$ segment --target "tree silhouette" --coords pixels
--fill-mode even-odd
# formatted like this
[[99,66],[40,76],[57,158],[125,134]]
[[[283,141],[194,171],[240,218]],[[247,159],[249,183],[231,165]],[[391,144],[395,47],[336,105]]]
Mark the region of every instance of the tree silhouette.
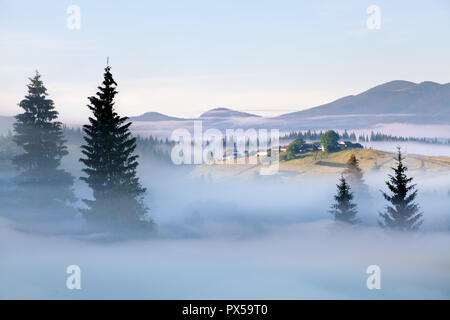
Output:
[[27,217],[41,218],[52,213],[62,214],[66,211],[72,211],[65,203],[75,201],[72,187],[74,179],[70,174],[59,168],[62,158],[68,154],[61,123],[57,121],[58,113],[55,109],[53,101],[47,98],[47,91],[41,79],[41,75],[36,71],[35,77],[30,78],[31,83],[27,85],[28,93],[18,105],[25,111],[15,116],[16,120],[14,124],[14,141],[24,151],[13,158],[12,162],[21,173],[14,179],[19,189],[16,195],[18,206]]
[[357,195],[362,196],[369,196],[368,188],[363,178],[363,174],[362,170],[359,166],[359,161],[354,154],[352,154],[347,162],[347,167],[344,171],[344,175],[347,179],[350,185]]
[[384,228],[402,231],[414,231],[419,228],[423,221],[423,214],[419,211],[419,207],[414,201],[417,195],[416,185],[411,183],[413,178],[406,175],[407,168],[403,163],[404,158],[402,156],[400,148],[399,148],[396,160],[397,166],[392,168],[394,174],[389,176],[389,180],[385,182],[392,194],[392,196],[382,191],[383,196],[390,204],[386,205],[385,212],[380,212],[380,215],[383,221],[379,221],[380,226]]
[[346,181],[343,175],[339,179],[340,182],[337,186],[337,194],[334,196],[335,202],[331,207],[330,213],[333,214],[336,221],[345,222],[345,223],[354,224],[358,222],[356,218],[357,211],[356,209],[357,205],[352,202],[353,196],[351,189],[349,185]]
[[134,154],[136,146],[136,138],[132,137],[129,128],[132,122],[127,122],[128,118],[119,116],[114,109],[114,98],[117,93],[116,89],[117,85],[110,71],[110,67],[106,66],[103,83],[96,95],[89,98],[90,102],[89,108],[93,114],[89,119],[90,125],[83,125],[84,139],[87,144],[81,146],[84,157],[79,160],[85,165],[83,171],[88,176],[80,178],[92,188],[94,200],[82,199],[88,208],[82,210],[83,215],[88,222],[99,227],[110,227],[131,228],[140,227],[147,228],[152,226],[152,221],[146,217],[147,209],[143,203],[143,199],[146,189],[142,187],[136,174],[138,156]]

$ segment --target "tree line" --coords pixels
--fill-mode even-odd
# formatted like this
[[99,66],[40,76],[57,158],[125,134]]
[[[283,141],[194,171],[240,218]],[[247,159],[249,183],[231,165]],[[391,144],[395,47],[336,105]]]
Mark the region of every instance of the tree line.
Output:
[[[171,149],[175,144],[175,142],[168,139],[167,137],[163,139],[153,135],[147,136],[136,135],[136,153],[140,155],[140,157],[145,158],[152,158],[168,164],[172,164],[170,156]],[[63,126],[64,135],[68,143],[76,145],[82,145],[84,140],[82,128],[72,128]]]
[[[406,137],[398,136],[371,131],[370,135],[368,134],[357,134],[353,131],[349,132],[345,129],[343,133],[337,133],[339,139],[344,141],[359,142],[414,142],[430,144],[450,144],[450,139],[440,139],[436,137],[432,138]],[[308,130],[306,131],[293,131],[286,134],[279,139],[282,140],[288,140],[300,138],[306,141],[316,141],[320,140],[323,135],[329,131],[322,131]]]

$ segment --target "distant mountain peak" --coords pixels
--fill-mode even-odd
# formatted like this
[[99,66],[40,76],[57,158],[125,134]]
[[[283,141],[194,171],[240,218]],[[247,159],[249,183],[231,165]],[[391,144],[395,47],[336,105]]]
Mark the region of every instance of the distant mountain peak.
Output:
[[419,85],[413,82],[402,80],[396,80],[381,84],[370,89],[364,92],[364,93],[368,93],[388,91],[400,91],[407,90],[417,87],[415,86]]
[[445,84],[440,84],[436,82],[430,81],[425,81],[418,83],[408,81],[400,80],[394,80],[374,87],[362,93],[385,92],[397,92],[411,90],[418,90],[427,89],[440,88],[447,85]]
[[133,117],[129,117],[131,121],[175,121],[182,120],[184,119],[180,118],[168,116],[158,112],[147,112],[143,114],[138,116]]
[[443,85],[436,82],[430,81],[425,81],[418,84],[421,85],[428,85],[437,86],[441,86]]
[[260,116],[253,114],[237,111],[228,108],[224,108],[223,107],[219,108],[215,108],[208,111],[202,114],[201,114],[200,118],[222,118],[241,117],[260,117]]

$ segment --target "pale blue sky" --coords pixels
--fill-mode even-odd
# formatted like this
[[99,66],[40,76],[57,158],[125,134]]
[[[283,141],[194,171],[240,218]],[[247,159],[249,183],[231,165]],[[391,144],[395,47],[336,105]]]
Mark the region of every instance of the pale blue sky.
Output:
[[[225,107],[267,115],[275,115],[298,110],[324,103],[349,94],[355,94],[386,81],[399,79],[417,82],[428,80],[443,83],[450,82],[450,1],[264,1],[105,1],[36,1],[0,0],[0,114],[11,115],[18,112],[17,104],[25,93],[27,78],[38,68],[64,121],[83,120],[89,113],[86,106],[88,96],[94,94],[101,79],[107,56],[110,56],[113,73],[119,85],[118,110],[123,114],[134,115],[149,111],[156,111],[175,116],[196,116],[212,107]],[[67,7],[74,4],[81,8],[81,30],[70,30],[66,27]],[[369,30],[366,25],[368,5],[377,4],[381,10],[381,30]]]

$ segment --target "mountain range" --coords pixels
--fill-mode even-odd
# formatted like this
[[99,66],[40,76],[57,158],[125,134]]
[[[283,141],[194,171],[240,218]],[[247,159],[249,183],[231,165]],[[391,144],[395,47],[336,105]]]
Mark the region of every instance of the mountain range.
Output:
[[450,83],[442,84],[428,81],[417,84],[412,82],[404,81],[393,81],[377,86],[357,95],[347,96],[327,104],[301,111],[282,115],[277,118],[283,119],[290,119],[322,117],[337,118],[344,116],[348,116],[352,119],[359,118],[366,122],[372,120],[366,118],[369,116],[373,118],[372,122],[400,122],[424,124],[422,123],[432,124],[437,123],[448,124],[450,119]]
[[[442,84],[428,81],[420,83],[396,80],[375,87],[356,95],[347,96],[326,104],[300,111],[269,118],[264,118],[254,114],[246,113],[224,108],[216,108],[203,113],[198,119],[217,123],[222,122],[237,121],[240,126],[245,121],[250,125],[258,124],[270,127],[284,124],[284,128],[306,127],[313,128],[367,128],[378,124],[397,123],[420,124],[450,124],[450,83]],[[131,118],[135,121],[162,121],[166,120],[177,121],[196,120],[171,117],[154,112]]]
[[[165,135],[177,127],[192,127],[192,120],[201,120],[204,127],[222,129],[231,128],[277,128],[283,131],[310,129],[367,129],[382,124],[400,123],[405,124],[436,125],[450,125],[450,83],[444,84],[428,81],[419,83],[397,80],[382,84],[356,95],[347,96],[323,105],[274,117],[262,117],[258,115],[234,110],[227,108],[216,108],[205,112],[197,118],[179,118],[156,112],[149,112],[130,118],[134,123],[132,127],[142,132],[153,132],[160,135]],[[12,128],[13,117],[0,117],[0,133],[4,133]]]

